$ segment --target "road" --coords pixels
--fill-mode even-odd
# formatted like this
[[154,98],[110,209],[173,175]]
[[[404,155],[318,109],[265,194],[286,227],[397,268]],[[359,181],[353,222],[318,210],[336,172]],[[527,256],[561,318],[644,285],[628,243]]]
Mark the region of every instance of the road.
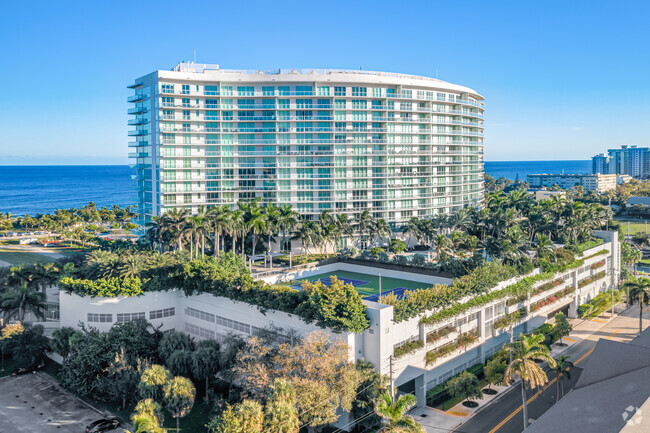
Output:
[[[455,430],[459,433],[521,433],[523,429],[521,387],[518,385],[509,390],[494,403],[474,416]],[[603,338],[626,342],[634,338],[638,331],[638,307],[631,307],[606,324],[595,333],[574,345],[565,352],[576,365],[571,374],[571,380],[564,379],[564,394],[571,390],[578,379],[586,361],[591,353],[598,339]],[[551,407],[555,404],[557,392],[555,373],[549,373],[550,382],[542,389],[535,392],[529,390],[527,395],[528,407],[528,416],[531,421],[538,418]],[[644,328],[650,323],[647,319],[644,323]]]

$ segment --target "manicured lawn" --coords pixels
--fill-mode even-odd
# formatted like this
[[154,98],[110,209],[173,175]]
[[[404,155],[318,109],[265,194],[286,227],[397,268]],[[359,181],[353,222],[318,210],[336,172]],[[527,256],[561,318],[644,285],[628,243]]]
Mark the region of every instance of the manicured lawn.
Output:
[[[646,225],[645,220],[618,220],[617,218],[616,222],[620,224],[624,232],[628,234],[633,235],[637,233],[646,233]],[[650,233],[650,221],[647,225],[647,233]],[[628,232],[628,222],[629,224],[629,234]]]
[[[379,293],[379,276],[340,270],[334,272],[316,275],[300,279],[298,281],[306,280],[313,281],[323,278],[329,277],[334,275],[340,278],[345,278],[363,281],[367,281],[368,283],[355,287],[361,296],[366,296]],[[381,288],[383,293],[399,287],[403,287],[409,289],[415,289],[428,288],[432,284],[411,281],[402,279],[386,277],[381,277]],[[286,285],[292,285],[296,282],[291,282]]]
[[55,262],[56,258],[53,254],[63,255],[68,256],[80,253],[82,249],[76,249],[53,247],[48,247],[47,251],[52,253],[52,254],[42,253],[31,251],[23,251],[15,246],[11,246],[11,247],[0,245],[0,261],[9,263],[11,265],[43,263]]

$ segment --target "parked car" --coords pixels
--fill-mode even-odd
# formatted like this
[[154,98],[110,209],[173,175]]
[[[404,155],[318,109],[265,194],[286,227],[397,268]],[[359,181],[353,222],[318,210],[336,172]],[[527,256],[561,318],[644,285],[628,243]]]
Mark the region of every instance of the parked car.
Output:
[[34,373],[39,370],[45,369],[45,365],[42,361],[41,363],[27,367],[23,367],[14,369],[11,376],[15,376],[22,375],[30,373]]
[[97,420],[87,426],[86,427],[86,433],[97,433],[109,431],[118,428],[120,425],[120,421],[116,418],[111,418],[107,419],[103,419]]

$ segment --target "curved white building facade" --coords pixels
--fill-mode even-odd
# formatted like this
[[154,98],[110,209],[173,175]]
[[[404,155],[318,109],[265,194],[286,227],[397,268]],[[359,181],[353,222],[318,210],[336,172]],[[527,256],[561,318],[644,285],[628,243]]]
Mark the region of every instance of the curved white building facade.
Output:
[[136,128],[128,133],[136,140],[130,143],[138,185],[140,223],[173,207],[187,207],[194,211],[202,205],[230,204],[259,197],[262,203],[292,204],[301,214],[315,216],[324,209],[353,216],[365,210],[396,225],[414,216],[425,217],[479,204],[483,194],[483,97],[472,89],[427,77],[368,71],[312,70],[247,71],[224,70],[215,65],[181,63],[171,71],[157,71],[136,80],[129,101],[135,104],[128,112],[135,117],[128,122]]

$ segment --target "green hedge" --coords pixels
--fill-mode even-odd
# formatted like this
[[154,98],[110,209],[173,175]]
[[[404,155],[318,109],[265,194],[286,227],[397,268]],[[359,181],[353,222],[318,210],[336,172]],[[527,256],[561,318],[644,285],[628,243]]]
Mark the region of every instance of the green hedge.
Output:
[[113,278],[93,280],[83,279],[76,279],[69,277],[62,277],[57,286],[65,292],[71,294],[76,294],[80,296],[99,297],[110,297],[108,298],[123,296],[129,297],[142,295],[144,293],[143,286],[143,282],[139,277],[129,278]]
[[575,260],[563,265],[555,264],[551,267],[552,272],[544,272],[537,275],[526,277],[517,282],[502,289],[478,296],[472,298],[468,301],[462,304],[456,303],[433,314],[420,319],[420,323],[431,325],[448,318],[453,317],[473,308],[475,308],[499,299],[508,297],[518,300],[511,305],[516,305],[521,300],[525,299],[535,283],[553,278],[558,272],[562,272],[582,266],[587,259],[600,255],[608,253],[608,250],[603,250],[583,259]]
[[346,331],[360,333],[370,325],[360,295],[352,285],[334,282],[328,287],[319,282],[315,284],[303,284],[303,290],[297,291],[288,286],[272,286],[258,280],[254,280],[241,258],[231,253],[225,253],[216,258],[211,257],[168,265],[148,272],[148,278],[141,281],[137,278],[116,278],[91,280],[75,279],[67,277],[61,280],[61,288],[67,292],[83,296],[136,296],[145,292],[162,291],[179,288],[188,296],[204,293],[220,296],[254,305],[261,311],[276,310],[299,316],[305,321],[340,332]]

